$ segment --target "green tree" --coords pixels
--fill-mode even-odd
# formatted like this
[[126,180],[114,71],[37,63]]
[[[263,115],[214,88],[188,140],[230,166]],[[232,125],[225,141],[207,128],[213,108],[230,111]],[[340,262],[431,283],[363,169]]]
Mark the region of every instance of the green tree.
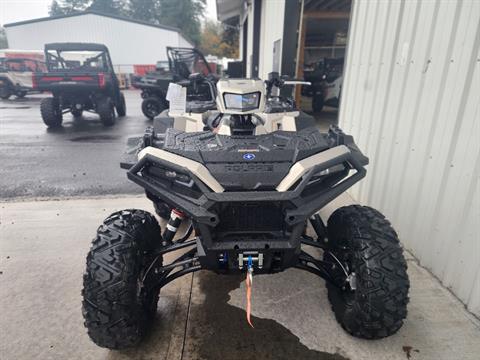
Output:
[[129,0],[129,15],[136,19],[153,23],[159,23],[159,18],[160,4],[159,0]]
[[117,15],[126,14],[126,0],[53,0],[50,6],[50,10],[49,12],[50,16],[64,15],[87,10],[92,10],[100,12],[107,14]]
[[201,39],[199,49],[206,55],[212,55],[220,57],[225,57],[234,58],[238,57],[238,36],[236,42],[235,37],[230,34],[225,35],[225,30],[226,28],[216,21],[206,20],[203,27],[201,35]]
[[0,49],[3,49],[8,48],[8,41],[6,35],[5,29],[2,27],[0,27]]
[[222,27],[223,29],[221,37],[222,37],[222,42],[227,45],[226,52],[225,56],[231,58],[239,58],[239,27],[229,25],[225,23]]
[[65,14],[64,10],[56,0],[53,0],[49,8],[49,15],[52,16],[56,16],[63,15]]
[[205,10],[206,0],[159,0],[159,23],[165,25],[173,26],[179,28],[197,46],[200,42],[201,22]]
[[126,5],[124,0],[93,0],[87,9],[96,11],[107,14],[118,15],[122,15],[126,14]]
[[50,16],[55,16],[69,14],[86,10],[91,0],[53,0],[49,11]]
[[53,0],[50,7],[50,15],[53,16],[69,14],[91,9],[108,14],[119,15],[129,15],[136,19],[157,24],[160,24],[179,28],[185,35],[189,39],[197,46],[200,42],[201,24],[204,14],[206,4],[206,0]]

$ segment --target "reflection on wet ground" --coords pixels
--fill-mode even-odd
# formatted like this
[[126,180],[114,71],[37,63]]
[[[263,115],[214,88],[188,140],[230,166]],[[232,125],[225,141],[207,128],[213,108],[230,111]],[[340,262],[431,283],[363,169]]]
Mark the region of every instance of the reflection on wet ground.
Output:
[[198,286],[198,291],[193,291],[190,307],[186,340],[184,350],[183,359],[243,359],[251,357],[258,359],[282,359],[345,360],[344,356],[311,350],[301,344],[298,337],[285,327],[273,320],[251,317],[255,328],[250,328],[246,321],[245,312],[241,309],[229,304],[230,292],[238,288],[243,280],[243,275],[221,276],[207,272],[194,274],[194,288]]

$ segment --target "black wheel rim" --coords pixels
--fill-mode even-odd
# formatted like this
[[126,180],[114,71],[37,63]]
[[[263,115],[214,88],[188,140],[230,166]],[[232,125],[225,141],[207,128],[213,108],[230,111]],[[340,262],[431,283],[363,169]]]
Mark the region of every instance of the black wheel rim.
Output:
[[147,115],[150,117],[154,117],[158,115],[160,112],[160,107],[156,102],[150,101],[145,105]]

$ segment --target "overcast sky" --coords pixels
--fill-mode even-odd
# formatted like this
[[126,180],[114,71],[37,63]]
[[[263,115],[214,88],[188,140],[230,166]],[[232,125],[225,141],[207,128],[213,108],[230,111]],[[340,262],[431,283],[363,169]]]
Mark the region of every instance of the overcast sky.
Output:
[[[48,16],[48,8],[52,1],[53,0],[0,0],[0,25],[20,21],[38,18]],[[209,18],[216,19],[216,9],[215,0],[207,0],[206,16]]]

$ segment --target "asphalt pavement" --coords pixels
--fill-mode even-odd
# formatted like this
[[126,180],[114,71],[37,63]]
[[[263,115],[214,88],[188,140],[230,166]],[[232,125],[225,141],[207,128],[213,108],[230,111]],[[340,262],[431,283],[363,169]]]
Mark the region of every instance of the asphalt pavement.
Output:
[[139,187],[127,180],[125,171],[119,168],[120,159],[129,137],[142,135],[146,127],[152,123],[142,115],[140,106],[141,102],[140,92],[135,90],[125,90],[127,106],[127,117],[117,119],[116,125],[109,127],[104,127],[96,114],[86,113],[82,118],[75,120],[71,114],[65,114],[63,126],[57,129],[48,129],[41,119],[39,107],[40,101],[45,95],[29,95],[23,99],[0,100],[0,199],[24,197],[56,197],[89,196],[142,193]]

